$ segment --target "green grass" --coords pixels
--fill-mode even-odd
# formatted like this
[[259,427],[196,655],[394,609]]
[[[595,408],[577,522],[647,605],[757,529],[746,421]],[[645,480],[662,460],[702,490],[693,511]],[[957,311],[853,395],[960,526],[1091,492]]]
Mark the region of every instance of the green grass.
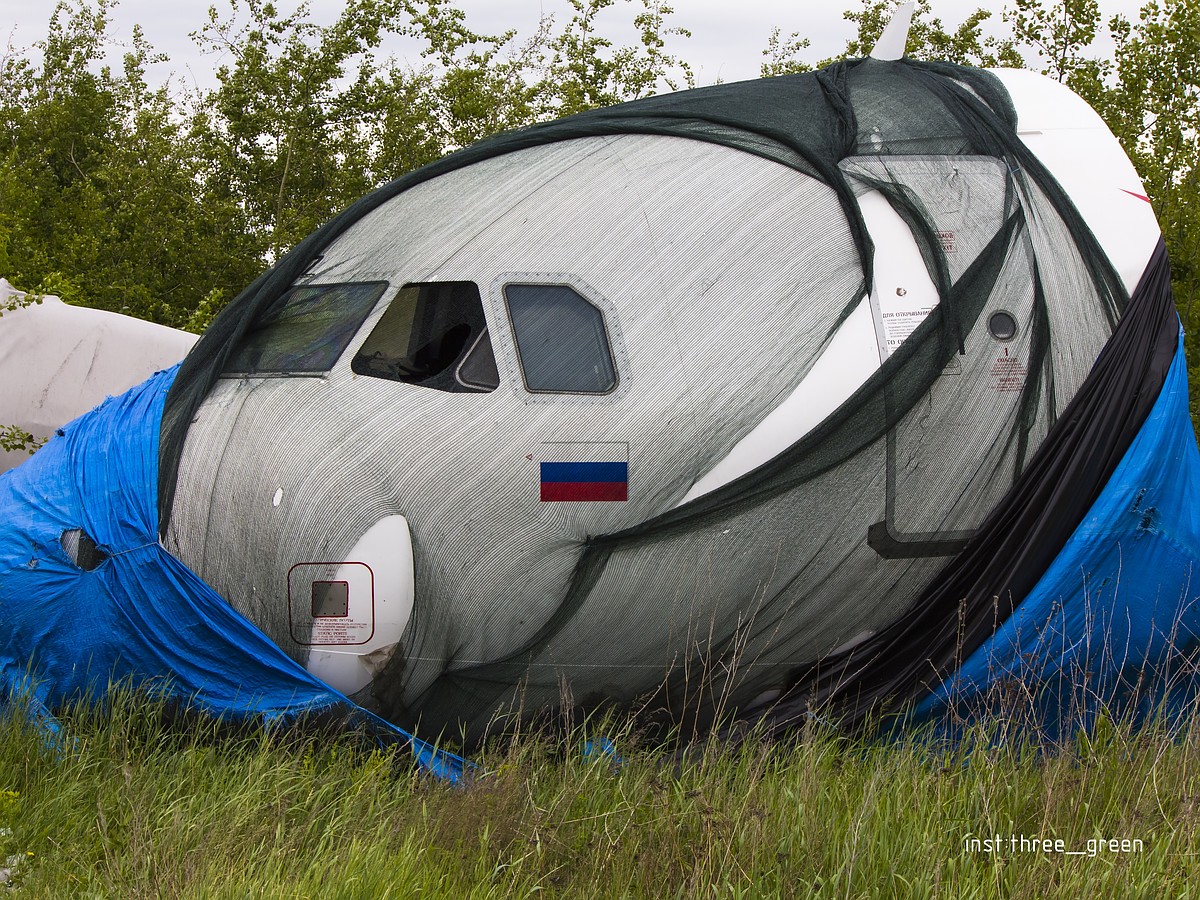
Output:
[[[447,786],[413,770],[406,756],[364,751],[348,743],[286,742],[254,730],[223,734],[203,723],[186,732],[165,725],[156,706],[125,698],[106,715],[74,715],[67,745],[56,752],[18,715],[0,719],[0,866],[11,864],[13,894],[34,897],[788,897],[1188,897],[1200,843],[1200,729],[1173,738],[1151,730],[1135,735],[1112,728],[1106,738],[1052,753],[992,746],[934,752],[915,744],[871,747],[815,730],[788,744],[747,743],[733,751],[713,747],[678,758],[640,742],[628,728],[617,740],[623,762],[585,760],[577,740],[523,735],[484,750],[480,758],[489,774],[464,787]],[[1089,838],[1141,839],[1142,852],[1075,854],[1014,851],[1006,842],[1011,835],[1063,841],[1066,850],[1087,850]],[[1000,852],[966,849],[968,840],[1001,834]]]

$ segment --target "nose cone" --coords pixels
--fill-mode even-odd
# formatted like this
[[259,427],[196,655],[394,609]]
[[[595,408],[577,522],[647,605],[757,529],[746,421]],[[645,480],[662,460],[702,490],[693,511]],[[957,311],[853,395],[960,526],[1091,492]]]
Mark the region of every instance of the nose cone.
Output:
[[392,515],[375,522],[346,555],[347,561],[339,563],[298,563],[288,572],[289,636],[295,645],[308,648],[307,670],[342,693],[350,696],[368,685],[394,651],[412,613],[414,598],[414,575],[412,545],[408,525],[403,516]]
[[[392,719],[479,738],[497,716],[558,705],[630,704],[643,695],[702,720],[793,689],[824,663],[871,655],[865,696],[917,690],[908,657],[953,665],[952,611],[928,626],[929,647],[904,624],[1009,498],[1024,496],[1040,446],[1058,433],[1129,297],[1101,242],[1017,130],[1017,108],[997,75],[872,57],[819,72],[645,99],[495,140],[412,174],[370,196],[315,235],[232,307],[186,364],[162,440],[166,544],[300,662],[339,680]],[[405,572],[411,545],[412,607],[377,638],[362,598],[379,598],[374,562]],[[990,628],[986,605],[1017,581],[1005,560],[962,589],[978,636]],[[366,537],[402,519],[410,542]],[[1075,492],[1090,497],[1111,473],[1095,471]],[[900,32],[890,31],[877,55],[902,54]],[[1037,559],[1027,529],[1011,559]],[[1021,585],[1045,569],[1019,561]],[[1078,522],[1052,528],[1059,544]],[[400,587],[385,602],[408,609]]]

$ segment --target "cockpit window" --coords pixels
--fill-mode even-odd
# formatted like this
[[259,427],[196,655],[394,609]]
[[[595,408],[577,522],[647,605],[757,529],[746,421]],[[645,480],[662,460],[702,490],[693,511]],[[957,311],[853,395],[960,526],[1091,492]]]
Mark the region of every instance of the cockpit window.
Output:
[[326,285],[310,285],[294,287],[282,296],[251,332],[246,334],[221,371],[223,375],[318,375],[329,371],[345,349],[387,287],[386,281]]
[[405,382],[450,392],[486,392],[494,390],[499,384],[499,377],[478,288],[473,282],[442,282],[404,285],[352,360],[352,370],[361,375]]
[[617,377],[602,311],[567,285],[543,284],[507,284],[504,291],[526,388],[531,392],[558,393],[607,394],[617,387]]

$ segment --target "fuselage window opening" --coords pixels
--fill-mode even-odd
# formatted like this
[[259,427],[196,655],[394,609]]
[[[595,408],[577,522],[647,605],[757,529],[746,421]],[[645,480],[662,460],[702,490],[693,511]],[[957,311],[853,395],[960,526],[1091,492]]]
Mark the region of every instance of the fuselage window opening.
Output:
[[283,294],[243,338],[222,369],[222,376],[265,375],[323,375],[333,367],[387,288],[387,282],[295,286]]
[[405,284],[397,294],[351,362],[352,371],[360,375],[408,383],[450,392],[491,392],[499,385],[499,377],[478,288],[472,281]]
[[522,375],[526,389],[534,393],[608,394],[617,388],[618,379],[602,311],[568,285],[556,284],[506,284],[503,290],[515,340]]

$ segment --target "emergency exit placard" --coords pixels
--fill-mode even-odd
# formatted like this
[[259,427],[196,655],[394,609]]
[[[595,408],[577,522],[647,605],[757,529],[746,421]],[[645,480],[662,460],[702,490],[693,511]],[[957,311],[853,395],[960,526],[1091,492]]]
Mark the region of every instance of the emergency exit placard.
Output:
[[360,562],[344,562],[336,563],[319,562],[315,563],[298,563],[288,573],[289,622],[292,639],[305,646],[341,646],[365,644],[373,637],[375,624],[374,607],[374,578],[370,567]]

